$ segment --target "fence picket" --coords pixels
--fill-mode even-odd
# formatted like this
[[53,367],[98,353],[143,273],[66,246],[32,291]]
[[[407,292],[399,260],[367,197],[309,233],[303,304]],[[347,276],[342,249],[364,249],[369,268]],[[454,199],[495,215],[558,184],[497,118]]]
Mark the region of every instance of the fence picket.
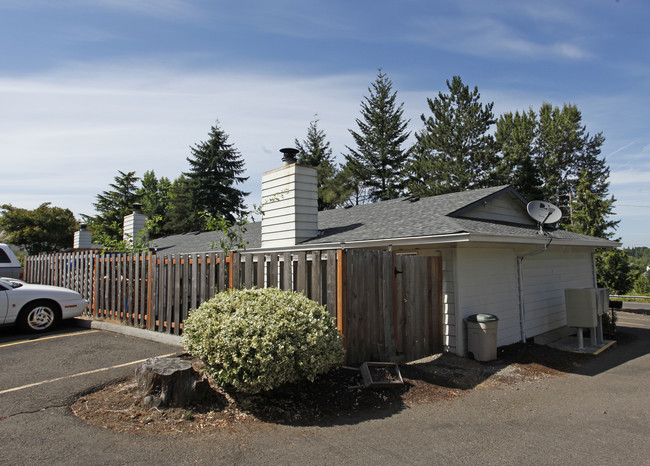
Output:
[[[182,334],[182,325],[190,310],[227,287],[278,287],[303,293],[313,300],[326,305],[331,316],[342,320],[336,324],[345,334],[348,363],[374,359],[415,359],[439,350],[441,346],[442,310],[441,259],[437,257],[397,255],[388,252],[353,250],[347,251],[319,250],[307,252],[240,253],[231,253],[229,258],[223,252],[198,254],[158,255],[141,253],[125,254],[81,252],[35,256],[25,258],[25,276],[30,282],[66,286],[79,292],[89,301],[89,312],[96,318],[115,320],[134,326],[177,335]],[[337,263],[346,264],[339,272]]]

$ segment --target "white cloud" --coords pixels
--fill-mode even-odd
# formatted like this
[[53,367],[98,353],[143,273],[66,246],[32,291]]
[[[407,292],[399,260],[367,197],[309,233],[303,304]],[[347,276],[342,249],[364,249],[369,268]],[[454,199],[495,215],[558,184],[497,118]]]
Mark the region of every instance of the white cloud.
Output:
[[220,125],[243,155],[250,180],[244,188],[257,196],[262,172],[280,165],[279,148],[293,145],[294,138],[304,139],[309,122],[318,113],[321,128],[326,132],[336,154],[345,150],[345,145],[351,143],[347,128],[352,127],[359,103],[369,81],[368,76],[347,75],[308,79],[241,73],[193,73],[172,69],[112,66],[101,68],[81,67],[40,76],[16,79],[0,78],[0,99],[4,103],[0,118],[0,151],[4,158],[12,160],[12,177],[0,185],[0,201],[31,209],[48,200],[79,213],[91,214],[95,195],[108,188],[118,170],[135,171],[141,176],[147,170],[154,169],[157,175],[173,179],[188,168],[189,146],[206,139],[211,125],[219,118]]

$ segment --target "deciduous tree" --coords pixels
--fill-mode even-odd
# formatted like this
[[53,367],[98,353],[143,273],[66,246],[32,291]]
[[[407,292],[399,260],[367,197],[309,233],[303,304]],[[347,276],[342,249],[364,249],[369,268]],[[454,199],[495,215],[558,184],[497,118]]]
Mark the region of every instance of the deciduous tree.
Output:
[[1,205],[2,217],[0,217],[0,230],[4,230],[7,241],[15,245],[23,246],[30,255],[56,252],[73,246],[74,233],[78,228],[78,224],[71,210],[49,205],[51,203],[47,202],[32,210],[14,207],[10,204]]

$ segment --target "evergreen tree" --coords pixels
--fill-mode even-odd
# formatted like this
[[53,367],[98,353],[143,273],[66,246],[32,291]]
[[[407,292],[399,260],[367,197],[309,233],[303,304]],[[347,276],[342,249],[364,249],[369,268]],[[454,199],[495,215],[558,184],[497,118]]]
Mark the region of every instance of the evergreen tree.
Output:
[[365,204],[371,202],[370,191],[356,175],[351,169],[349,162],[341,165],[335,177],[331,193],[335,197],[337,206],[344,207]]
[[583,170],[579,179],[575,195],[572,195],[570,210],[569,221],[565,228],[580,233],[603,238],[611,238],[619,222],[608,218],[613,212],[614,197],[606,198],[595,188],[590,175],[586,170]]
[[356,144],[356,150],[348,147],[349,153],[345,155],[348,167],[354,179],[369,190],[370,201],[393,199],[402,195],[406,187],[405,166],[408,156],[402,145],[411,134],[405,130],[409,121],[403,121],[403,104],[396,105],[397,92],[392,90],[392,83],[380,69],[376,79],[368,90],[369,94],[361,103],[361,118],[355,119],[360,132],[349,130]]
[[93,205],[98,213],[95,217],[84,216],[93,234],[93,241],[100,244],[109,244],[121,241],[123,233],[123,221],[125,216],[133,213],[133,204],[138,201],[136,186],[139,179],[134,172],[126,172],[118,171],[119,175],[114,177],[114,182],[109,185],[112,189],[104,192],[96,196],[97,200]]
[[141,181],[141,187],[138,189],[137,194],[142,205],[142,211],[148,218],[148,232],[151,239],[164,236],[170,233],[164,226],[167,219],[170,201],[169,198],[172,185],[169,179],[165,177],[158,179],[153,170],[146,171]]
[[539,110],[539,120],[535,145],[534,149],[543,182],[543,194],[545,199],[552,202],[561,207],[564,213],[568,213],[571,194],[575,192],[578,176],[580,172],[579,161],[580,155],[585,146],[585,129],[581,121],[581,114],[575,105],[564,105],[562,109],[548,103],[544,103]]
[[193,211],[203,213],[214,218],[221,217],[231,222],[245,214],[244,198],[249,194],[235,187],[249,178],[241,176],[244,171],[244,162],[240,154],[228,140],[227,134],[220,129],[217,122],[210,130],[209,139],[190,148],[193,156],[186,158],[190,164],[190,171],[184,174],[189,178],[192,197]]
[[303,164],[310,165],[317,168],[318,190],[318,210],[331,209],[336,207],[338,198],[335,192],[334,181],[337,172],[329,141],[327,141],[324,131],[318,128],[318,118],[310,123],[307,132],[306,139],[301,143],[295,138],[295,144],[298,151],[298,161]]
[[535,112],[531,109],[526,113],[506,113],[497,120],[495,138],[496,146],[501,155],[497,167],[497,185],[509,184],[513,187],[528,200],[540,199],[543,195],[541,187],[542,183],[538,167],[534,156],[533,149],[537,126],[537,120]]
[[193,203],[190,180],[181,174],[172,184],[169,191],[167,213],[163,225],[164,230],[169,234],[178,234],[201,230],[204,225],[203,219],[193,207]]
[[417,141],[412,151],[411,165],[412,177],[409,188],[412,194],[418,196],[435,195],[489,186],[494,183],[496,162],[494,138],[489,134],[489,129],[495,122],[492,111],[493,102],[484,106],[480,101],[480,95],[476,87],[472,90],[464,84],[459,76],[454,76],[451,83],[447,80],[448,94],[439,93],[437,99],[426,99],[432,115],[427,117],[423,114],[421,118],[425,126],[423,130],[416,134]]

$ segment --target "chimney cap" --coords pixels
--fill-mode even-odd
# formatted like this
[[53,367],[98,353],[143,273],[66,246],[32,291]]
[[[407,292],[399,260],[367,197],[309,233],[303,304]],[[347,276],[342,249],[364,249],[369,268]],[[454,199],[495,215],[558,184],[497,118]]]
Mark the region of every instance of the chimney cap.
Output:
[[296,157],[299,151],[297,149],[293,148],[283,148],[279,151],[284,154],[283,155],[282,161],[286,164],[284,165],[289,165],[297,162]]
[[142,205],[141,203],[133,203],[133,209],[134,213],[141,213]]

